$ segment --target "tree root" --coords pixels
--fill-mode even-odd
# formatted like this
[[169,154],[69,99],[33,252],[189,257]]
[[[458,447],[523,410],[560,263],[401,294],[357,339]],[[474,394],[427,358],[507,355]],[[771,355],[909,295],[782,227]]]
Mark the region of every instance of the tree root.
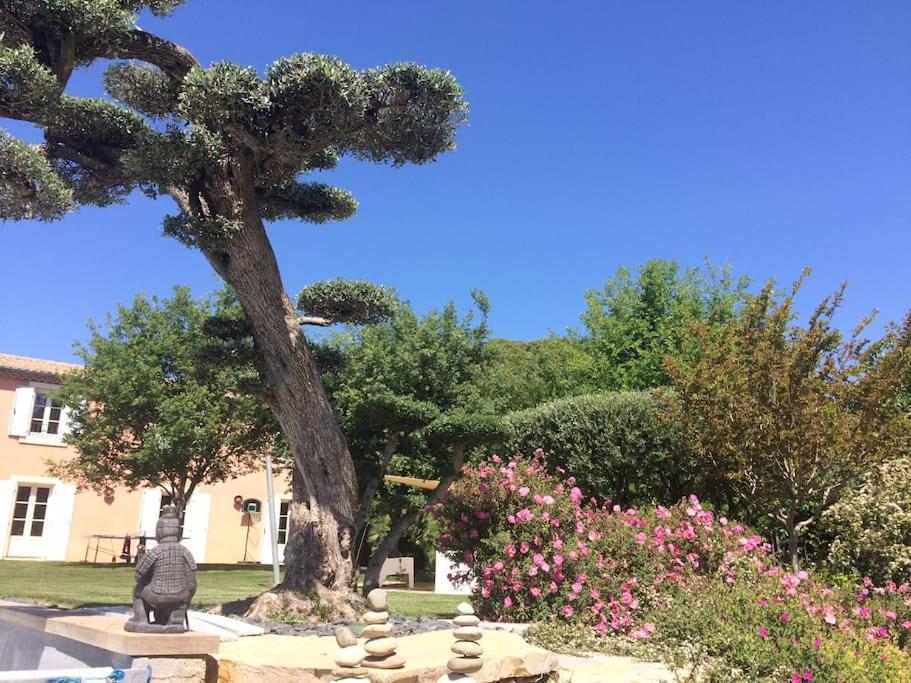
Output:
[[320,623],[344,621],[349,622],[357,620],[364,611],[364,599],[350,591],[336,591],[317,585],[313,590],[305,592],[285,589],[280,585],[273,589],[257,596],[222,604],[213,611],[218,614],[239,616],[256,621],[289,621],[309,623]]

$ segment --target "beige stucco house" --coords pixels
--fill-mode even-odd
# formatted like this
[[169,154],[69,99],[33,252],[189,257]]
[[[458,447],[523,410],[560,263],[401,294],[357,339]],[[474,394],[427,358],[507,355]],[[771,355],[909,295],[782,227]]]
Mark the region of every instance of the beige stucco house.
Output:
[[[62,375],[77,365],[4,354],[0,354],[0,559],[33,559],[67,561],[120,561],[125,538],[129,537],[132,553],[140,536],[153,537],[161,507],[169,502],[160,489],[133,491],[114,489],[99,493],[91,490],[77,490],[73,484],[47,475],[46,462],[75,457],[73,448],[62,443],[68,428],[68,410],[51,396]],[[266,498],[267,483],[264,470],[213,486],[201,486],[194,494],[186,512],[184,542],[199,563],[272,563]],[[280,555],[283,550],[286,529],[289,482],[281,473],[275,480],[275,492],[280,501],[276,511]],[[250,514],[247,509],[255,509],[258,502],[261,512]]]

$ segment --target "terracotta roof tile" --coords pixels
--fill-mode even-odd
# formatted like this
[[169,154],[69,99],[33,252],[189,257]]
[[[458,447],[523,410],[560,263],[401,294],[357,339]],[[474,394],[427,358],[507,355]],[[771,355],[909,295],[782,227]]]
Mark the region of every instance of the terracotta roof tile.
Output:
[[31,376],[57,376],[82,366],[77,364],[39,359],[21,356],[0,353],[0,374],[11,374]]

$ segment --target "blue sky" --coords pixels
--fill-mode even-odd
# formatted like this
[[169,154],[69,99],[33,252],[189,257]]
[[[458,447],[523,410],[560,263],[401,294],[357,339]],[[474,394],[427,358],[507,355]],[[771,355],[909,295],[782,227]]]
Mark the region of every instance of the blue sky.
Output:
[[[360,201],[360,212],[348,222],[322,225],[283,222],[269,228],[289,291],[330,276],[358,277],[392,286],[423,311],[453,299],[467,306],[471,287],[484,289],[492,301],[491,323],[497,336],[530,339],[577,324],[585,290],[600,286],[621,264],[634,267],[655,256],[697,266],[707,257],[760,281],[772,276],[789,283],[806,264],[816,271],[803,292],[805,309],[846,279],[851,284],[842,322],[847,327],[876,306],[883,321],[900,317],[911,304],[911,166],[911,4],[904,2],[478,2],[304,2],[300,0],[191,0],[166,21],[143,17],[141,24],[188,46],[204,64],[222,58],[261,69],[279,56],[299,51],[333,53],[360,69],[402,59],[448,68],[461,80],[471,105],[471,122],[459,133],[457,150],[431,165],[399,169],[348,162],[318,179],[351,189]],[[189,284],[198,295],[221,286],[201,256],[160,235],[160,217],[173,209],[169,202],[136,197],[122,207],[82,210],[58,223],[1,223],[0,352],[69,360],[73,339],[85,338],[87,318],[99,319],[137,293],[167,294],[175,284]],[[79,74],[73,92],[99,93],[98,70]]]

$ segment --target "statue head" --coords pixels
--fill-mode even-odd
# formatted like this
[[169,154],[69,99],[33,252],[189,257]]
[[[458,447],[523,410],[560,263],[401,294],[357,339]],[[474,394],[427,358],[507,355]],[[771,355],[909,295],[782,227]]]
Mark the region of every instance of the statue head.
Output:
[[180,531],[180,523],[176,506],[172,505],[167,505],[163,509],[156,526],[156,538],[159,543],[170,542],[179,542],[181,534]]

